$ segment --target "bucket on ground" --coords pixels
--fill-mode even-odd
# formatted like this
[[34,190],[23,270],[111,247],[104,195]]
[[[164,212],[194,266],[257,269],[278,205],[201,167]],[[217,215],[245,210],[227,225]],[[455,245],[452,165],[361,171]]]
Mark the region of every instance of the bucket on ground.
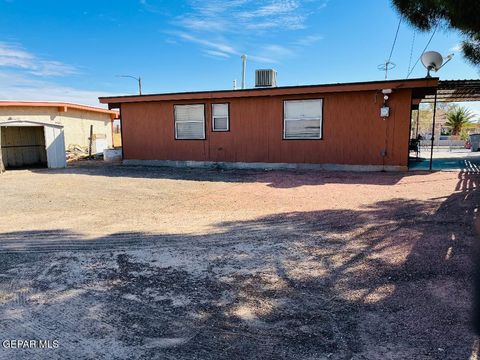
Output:
[[121,162],[122,160],[122,149],[104,149],[103,151],[103,155],[104,161],[109,162]]

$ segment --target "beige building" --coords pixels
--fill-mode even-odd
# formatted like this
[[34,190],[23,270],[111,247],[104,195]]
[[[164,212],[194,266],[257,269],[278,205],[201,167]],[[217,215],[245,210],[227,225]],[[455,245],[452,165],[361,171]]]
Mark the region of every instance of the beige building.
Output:
[[83,105],[57,102],[22,102],[0,101],[0,123],[10,121],[30,121],[63,125],[65,145],[66,149],[72,146],[77,146],[88,149],[91,126],[93,125],[93,147],[100,151],[102,147],[112,147],[113,143],[112,124],[113,120],[119,116],[117,112],[101,108],[87,106]]
[[76,104],[53,102],[22,102],[0,101],[0,173],[5,169],[32,167],[62,168],[66,166],[66,149],[77,148],[88,151],[90,146],[90,136],[92,140],[92,154],[102,153],[105,148],[113,147],[113,120],[117,118],[117,112],[105,109]]

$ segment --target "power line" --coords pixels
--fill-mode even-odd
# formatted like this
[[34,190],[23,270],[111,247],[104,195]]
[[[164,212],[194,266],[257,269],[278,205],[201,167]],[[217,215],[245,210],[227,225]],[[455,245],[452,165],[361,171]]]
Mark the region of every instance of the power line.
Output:
[[414,42],[415,44],[416,31],[413,31],[413,35],[411,47],[409,61],[407,72],[407,78],[410,71],[411,65],[413,54]]
[[388,55],[388,60],[376,67],[380,70],[385,71],[385,81],[388,77],[388,70],[392,69],[396,66],[395,65],[391,60],[392,55],[395,47],[398,36],[399,31],[402,19],[401,17],[400,17],[397,28],[395,34],[394,41],[393,41],[389,56]]
[[402,18],[400,17],[396,31],[394,40],[392,46],[387,62],[389,63],[391,59],[394,49],[397,39],[399,31],[400,26],[401,24]]
[[433,38],[435,34],[438,27],[438,24],[437,24],[434,29],[431,36],[424,49],[423,50],[415,63],[412,68],[407,75],[406,79],[407,78],[408,78],[413,71],[416,66],[420,60],[421,58],[421,57],[429,45]]

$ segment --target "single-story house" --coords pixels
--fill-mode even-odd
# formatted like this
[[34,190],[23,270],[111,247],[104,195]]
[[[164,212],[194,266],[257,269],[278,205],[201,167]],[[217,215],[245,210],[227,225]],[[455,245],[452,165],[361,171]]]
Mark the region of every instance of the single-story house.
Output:
[[237,90],[192,92],[126,96],[100,97],[100,102],[120,111],[124,163],[169,166],[218,166],[228,168],[271,168],[351,170],[406,170],[408,166],[409,142],[411,112],[425,96],[435,93],[439,78],[414,79],[316,85],[260,88]]
[[85,149],[89,147],[91,130],[93,132],[92,143],[95,152],[102,152],[104,148],[111,147],[113,134],[112,129],[113,120],[117,118],[117,112],[102,108],[59,102],[34,102],[0,101],[0,141],[2,153],[0,168],[9,168],[31,166],[47,166],[51,168],[66,167],[65,150],[73,146]]

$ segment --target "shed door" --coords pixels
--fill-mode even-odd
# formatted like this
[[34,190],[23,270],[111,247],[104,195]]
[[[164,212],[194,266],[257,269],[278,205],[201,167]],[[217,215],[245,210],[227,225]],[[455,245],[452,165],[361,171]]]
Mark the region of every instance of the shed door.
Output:
[[47,152],[48,162],[48,168],[66,168],[65,145],[63,128],[55,127],[45,126],[45,140]]
[[5,168],[40,167],[47,167],[47,157],[45,144],[44,127],[42,126],[9,126],[7,127],[2,127],[1,136],[2,136],[1,143],[2,156]]

